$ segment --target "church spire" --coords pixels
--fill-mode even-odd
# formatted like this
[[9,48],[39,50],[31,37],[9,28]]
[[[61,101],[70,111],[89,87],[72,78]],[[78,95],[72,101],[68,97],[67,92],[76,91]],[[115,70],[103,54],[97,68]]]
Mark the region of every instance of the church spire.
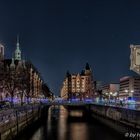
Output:
[[85,69],[88,70],[90,70],[90,67],[88,63],[86,63]]
[[19,47],[19,35],[17,35],[17,42],[16,45],[18,49]]
[[86,63],[85,70],[85,75],[90,75],[92,72],[90,67],[88,63]]
[[15,51],[15,60],[21,60],[21,51],[19,45],[20,47],[19,39],[19,35],[17,35],[16,50]]

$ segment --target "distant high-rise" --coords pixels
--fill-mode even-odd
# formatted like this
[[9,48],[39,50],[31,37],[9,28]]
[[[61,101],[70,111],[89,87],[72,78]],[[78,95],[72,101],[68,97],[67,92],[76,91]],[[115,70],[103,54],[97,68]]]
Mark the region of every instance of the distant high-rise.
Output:
[[0,60],[3,60],[4,58],[4,47],[1,43],[0,45]]
[[77,98],[81,99],[82,100],[87,98],[91,98],[93,97],[94,87],[93,79],[92,75],[92,71],[88,63],[87,63],[85,68],[86,69],[82,70],[81,74],[77,73],[79,74],[71,74],[68,72],[67,71],[66,78],[64,80],[63,85],[61,89],[61,97],[66,99]]
[[119,98],[122,100],[126,100],[130,98],[131,99],[135,99],[136,101],[140,101],[140,76],[125,76],[127,77],[122,77],[120,80],[120,85]]
[[102,98],[105,100],[113,100],[111,99],[116,100],[118,99],[119,87],[120,87],[119,83],[111,83],[109,84],[103,85],[102,88]]

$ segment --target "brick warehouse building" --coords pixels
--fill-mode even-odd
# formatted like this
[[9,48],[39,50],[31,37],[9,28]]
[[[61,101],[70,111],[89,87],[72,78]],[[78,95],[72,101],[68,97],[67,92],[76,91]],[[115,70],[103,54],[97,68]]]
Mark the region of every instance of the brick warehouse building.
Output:
[[43,97],[43,93],[42,89],[43,83],[44,85],[43,80],[39,72],[38,71],[31,62],[26,61],[22,59],[22,54],[19,46],[19,42],[17,39],[16,49],[12,58],[13,59],[5,59],[4,56],[4,46],[2,45],[0,45],[0,100],[7,100],[23,102],[27,101],[27,99],[36,99],[42,97]]
[[80,73],[82,74],[70,74],[68,71],[65,78],[63,82],[63,85],[61,89],[61,97],[65,99],[79,98],[81,100],[89,98],[93,98],[94,88],[92,72],[91,68],[90,68],[88,63],[87,62],[85,69]]

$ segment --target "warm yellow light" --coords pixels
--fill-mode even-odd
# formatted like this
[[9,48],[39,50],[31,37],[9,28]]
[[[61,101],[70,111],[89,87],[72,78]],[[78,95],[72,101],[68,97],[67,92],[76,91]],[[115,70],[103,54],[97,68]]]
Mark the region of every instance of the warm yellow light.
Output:
[[128,91],[129,90],[125,90],[126,94]]

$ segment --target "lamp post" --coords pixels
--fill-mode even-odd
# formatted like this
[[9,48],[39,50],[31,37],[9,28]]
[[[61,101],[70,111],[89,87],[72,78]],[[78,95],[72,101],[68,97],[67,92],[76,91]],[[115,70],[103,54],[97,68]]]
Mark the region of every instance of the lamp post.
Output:
[[107,104],[108,101],[108,93],[106,91],[105,96],[105,100]]
[[126,88],[125,93],[127,93],[128,96],[127,99],[130,98],[132,99],[133,97],[134,90],[129,91],[129,89],[128,91]]
[[126,88],[125,91],[126,95],[127,94],[125,98],[129,97],[128,96],[128,92],[129,92]]
[[118,92],[117,91],[113,93],[113,99],[116,105],[116,101],[118,96]]
[[133,96],[134,90],[131,90],[129,95],[131,98],[132,100],[133,98]]
[[111,97],[113,93],[111,91],[109,94],[109,102],[110,104]]
[[111,92],[108,93],[107,91],[105,94],[108,99],[108,103],[110,104],[110,100],[113,93]]

